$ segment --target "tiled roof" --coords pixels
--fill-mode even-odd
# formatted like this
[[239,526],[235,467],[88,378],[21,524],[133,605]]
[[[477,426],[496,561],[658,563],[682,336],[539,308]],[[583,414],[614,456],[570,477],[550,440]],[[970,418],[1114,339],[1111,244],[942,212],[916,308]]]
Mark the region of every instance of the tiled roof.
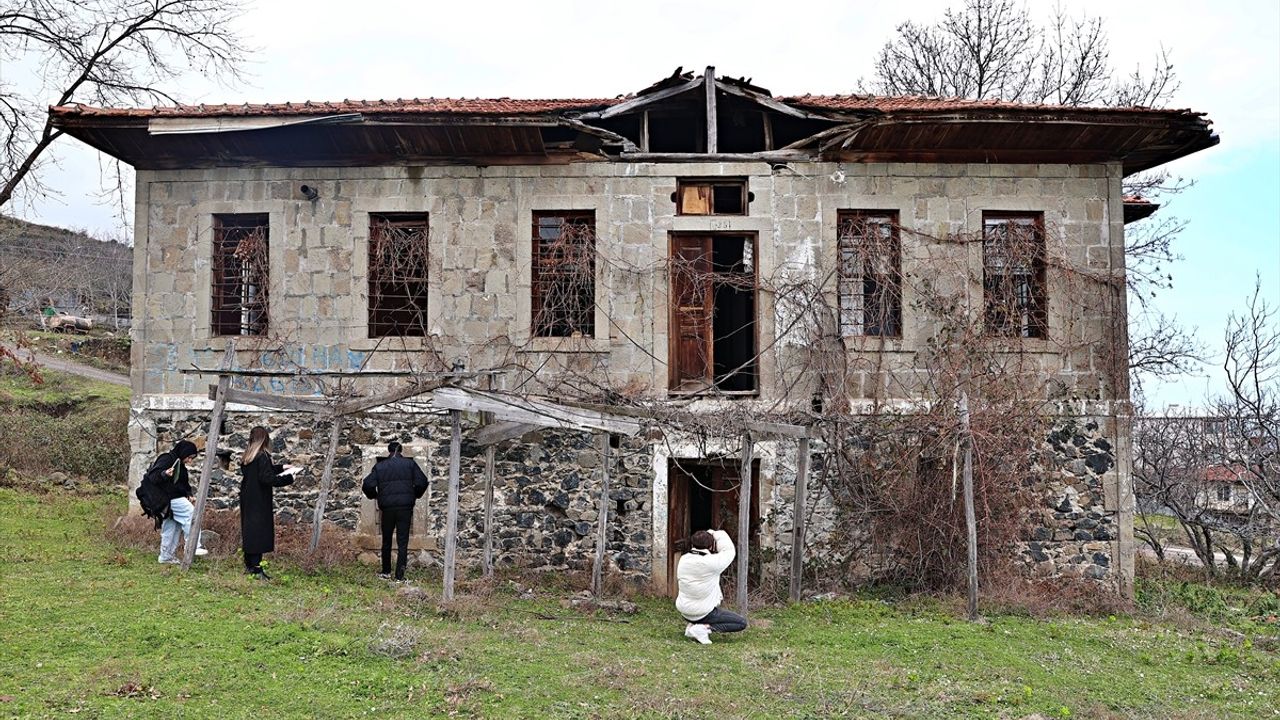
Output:
[[[523,115],[603,108],[630,99],[626,96],[606,99],[418,98],[389,100],[322,102],[307,101],[270,104],[224,104],[142,108],[103,108],[77,104],[50,108],[53,114],[61,116],[133,117],[142,118],[167,117],[226,117],[292,115],[321,115],[362,112],[396,114]],[[821,95],[801,95],[775,98],[783,102],[814,109],[842,112],[915,112],[1028,110],[1094,113],[1159,113],[1195,117],[1203,115],[1189,110],[1155,110],[1143,107],[1100,108],[1023,104],[1004,101],[921,96]]]
[[1204,114],[1185,109],[1161,109],[1137,106],[1115,107],[1072,106],[1022,103],[993,99],[978,100],[963,98],[913,95],[899,96],[851,95],[805,95],[776,98],[793,105],[837,111],[928,112],[963,110],[1028,110],[1032,111],[1106,113],[1112,112],[1131,113],[1157,112],[1198,117]]
[[1154,205],[1151,201],[1143,197],[1136,195],[1124,195],[1122,198],[1122,203],[1129,205]]
[[50,109],[53,114],[67,116],[127,117],[151,118],[164,117],[232,117],[288,115],[322,115],[365,112],[399,114],[517,115],[600,108],[618,102],[618,99],[604,99],[415,98],[390,100],[346,100],[335,102],[291,102],[271,104],[206,104],[143,108],[105,108],[82,105],[55,106]]

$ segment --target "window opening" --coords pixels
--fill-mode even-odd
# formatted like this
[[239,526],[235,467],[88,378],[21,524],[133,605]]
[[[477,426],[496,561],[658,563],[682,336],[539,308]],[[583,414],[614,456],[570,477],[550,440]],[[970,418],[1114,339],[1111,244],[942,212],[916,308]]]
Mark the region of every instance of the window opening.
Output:
[[368,332],[370,337],[398,336],[405,337],[422,337],[427,335],[428,279],[428,216],[424,213],[370,214]]
[[265,214],[214,215],[213,257],[212,262],[212,307],[211,330],[214,336],[258,336],[266,334],[268,327],[269,244],[269,216]]
[[677,215],[745,215],[751,198],[745,179],[732,179],[730,180],[678,180],[676,193]]
[[535,212],[533,218],[533,237],[531,301],[533,335],[541,337],[593,337],[595,309],[595,233],[594,212]]
[[1042,213],[983,213],[983,250],[985,322],[988,332],[998,335],[1029,338],[1044,338],[1047,334],[1047,318],[1045,288],[1045,244]]
[[838,217],[838,239],[839,269],[838,286],[841,334],[848,337],[857,335],[891,337],[901,337],[901,294],[900,245],[896,212],[842,211]]

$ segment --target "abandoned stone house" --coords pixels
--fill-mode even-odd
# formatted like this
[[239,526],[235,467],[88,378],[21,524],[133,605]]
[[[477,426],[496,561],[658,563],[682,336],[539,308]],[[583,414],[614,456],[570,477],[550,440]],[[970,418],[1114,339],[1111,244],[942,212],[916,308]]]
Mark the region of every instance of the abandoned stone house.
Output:
[[[1033,532],[1015,552],[1037,574],[1093,577],[1125,591],[1132,578],[1132,494],[1129,469],[1126,357],[1124,224],[1155,209],[1122,193],[1122,178],[1217,144],[1207,119],[1191,111],[1033,106],[946,98],[815,95],[783,97],[708,69],[702,76],[679,72],[637,93],[606,100],[422,99],[124,109],[69,106],[51,109],[56,128],[137,168],[131,436],[135,472],[162,446],[208,427],[212,376],[192,371],[218,367],[232,338],[237,369],[233,389],[326,400],[376,394],[411,376],[441,377],[464,364],[473,387],[567,400],[640,401],[708,420],[697,434],[674,427],[621,440],[609,500],[608,562],[665,590],[672,581],[673,541],[699,526],[736,522],[738,417],[802,419],[822,404],[910,400],[924,385],[917,359],[932,338],[920,288],[951,285],[1059,393],[1072,430],[1054,442],[1063,464],[1041,487],[1045,500]],[[495,513],[498,563],[553,569],[581,567],[593,552],[599,455],[589,433],[552,429],[532,431],[497,446]],[[401,440],[434,480],[415,527],[415,545],[433,557],[445,522],[440,490],[450,429],[428,393],[354,416],[340,433],[328,519],[370,536],[378,519],[357,486],[390,438]],[[255,423],[272,427],[276,452],[310,468],[302,481],[278,494],[281,516],[309,520],[329,423],[311,414],[237,403],[233,396],[220,443],[238,449]],[[762,437],[755,443],[751,505],[752,562],[766,576],[788,563],[796,453],[792,439]],[[469,443],[462,459],[461,558],[473,561],[482,524],[479,447]],[[839,348],[839,384],[818,384],[812,359],[815,307],[831,310],[816,331]],[[808,500],[810,549],[818,555],[834,517],[819,487]],[[1000,241],[1024,232],[1041,248],[1022,260],[1001,254]],[[214,491],[215,506],[234,506],[234,480]],[[1072,270],[1111,281],[1078,287],[1064,279]],[[999,309],[990,296],[1003,289],[1014,298]]]

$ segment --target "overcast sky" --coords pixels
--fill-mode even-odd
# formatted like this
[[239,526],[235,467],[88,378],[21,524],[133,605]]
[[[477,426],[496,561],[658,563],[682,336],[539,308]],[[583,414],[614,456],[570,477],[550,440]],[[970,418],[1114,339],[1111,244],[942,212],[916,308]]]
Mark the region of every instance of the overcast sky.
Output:
[[[641,89],[681,65],[694,71],[713,64],[721,75],[746,76],[777,94],[853,92],[859,79],[870,76],[875,54],[902,20],[932,21],[951,3],[928,0],[907,3],[770,1],[609,3],[605,2],[394,2],[385,0],[282,2],[258,0],[239,22],[248,44],[259,49],[247,66],[246,84],[216,88],[197,76],[172,91],[192,102],[267,102],[414,97],[609,97]],[[1196,329],[1206,346],[1218,347],[1227,313],[1240,307],[1258,275],[1269,300],[1280,305],[1280,2],[1127,1],[1063,0],[1067,11],[1102,16],[1108,25],[1114,64],[1123,72],[1141,62],[1146,67],[1162,46],[1171,52],[1182,86],[1173,104],[1209,113],[1223,144],[1174,164],[1173,171],[1195,178],[1198,184],[1161,210],[1190,221],[1177,246],[1184,259],[1174,266],[1175,289],[1157,298],[1158,306]],[[29,219],[118,237],[123,234],[117,209],[101,199],[100,160],[95,152],[68,138],[57,149],[58,167],[49,168],[43,179],[62,196],[8,209]],[[1156,402],[1191,404],[1220,386],[1220,374],[1211,364],[1201,374],[1150,388]],[[12,67],[0,80],[22,83]]]

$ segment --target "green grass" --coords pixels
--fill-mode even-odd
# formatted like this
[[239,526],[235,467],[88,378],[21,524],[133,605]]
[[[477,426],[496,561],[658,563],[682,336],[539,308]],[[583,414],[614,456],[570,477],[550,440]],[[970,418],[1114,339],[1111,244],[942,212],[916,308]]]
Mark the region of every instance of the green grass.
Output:
[[543,589],[536,600],[521,601],[503,593],[458,603],[450,613],[438,610],[435,580],[422,577],[431,599],[401,599],[362,566],[308,574],[278,562],[273,583],[254,583],[239,573],[235,558],[201,563],[188,574],[155,563],[153,552],[120,548],[104,540],[103,524],[124,506],[117,496],[38,496],[0,487],[0,717],[179,717],[190,718],[365,717],[664,717],[964,717],[1269,717],[1280,707],[1280,664],[1274,621],[1224,614],[1233,631],[1218,629],[1183,603],[1187,591],[1147,594],[1147,601],[1179,607],[1179,621],[1140,617],[1036,619],[1017,615],[994,615],[988,624],[968,624],[928,600],[895,604],[866,599],[763,610],[755,616],[768,622],[704,648],[684,639],[668,600],[640,599],[640,613],[619,623],[560,608],[559,594]]
[[26,375],[13,370],[12,365],[0,365],[0,408],[67,409],[110,409],[127,408],[130,400],[130,387],[94,381],[77,376],[46,370],[39,372],[43,382],[37,383]]

